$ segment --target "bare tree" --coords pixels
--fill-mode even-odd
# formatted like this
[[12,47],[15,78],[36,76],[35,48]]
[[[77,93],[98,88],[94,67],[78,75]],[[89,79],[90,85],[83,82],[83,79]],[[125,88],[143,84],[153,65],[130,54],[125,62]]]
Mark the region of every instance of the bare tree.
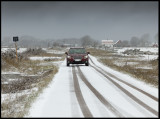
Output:
[[55,42],[53,43],[53,47],[59,46],[59,43]]
[[82,46],[85,47],[88,45],[92,45],[92,40],[94,39],[91,39],[91,37],[87,35],[81,38],[81,40]]
[[129,41],[125,40],[123,41],[121,41],[121,47],[128,47],[129,45]]
[[147,32],[147,34],[142,35],[142,37],[141,37],[139,45],[143,47],[148,46],[149,46],[150,40],[150,36]]
[[134,36],[134,37],[131,38],[130,43],[131,46],[137,47],[139,43],[139,38]]
[[99,42],[98,41],[94,41],[93,44],[93,46],[94,48],[98,46]]

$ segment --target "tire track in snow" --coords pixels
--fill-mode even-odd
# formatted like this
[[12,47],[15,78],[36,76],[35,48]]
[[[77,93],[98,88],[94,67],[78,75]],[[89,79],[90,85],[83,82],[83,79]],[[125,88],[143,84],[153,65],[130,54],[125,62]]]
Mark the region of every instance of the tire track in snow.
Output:
[[112,110],[112,114],[113,112],[116,116],[120,117],[124,117],[120,112],[109,103],[109,101],[108,101],[94,88],[87,80],[83,74],[80,68],[78,67],[80,66],[77,66],[79,75],[80,75],[81,79],[88,87],[96,96],[111,112]]
[[110,81],[117,87],[121,90],[132,99],[146,109],[153,114],[157,116],[158,116],[158,112],[151,107],[146,104],[140,100],[136,97],[121,86],[116,82],[114,81],[104,73],[94,66],[92,64],[91,67],[92,67],[98,72],[108,79]]
[[138,88],[130,84],[129,83],[122,80],[108,72],[104,70],[100,67],[96,65],[90,57],[89,58],[93,64],[107,74],[117,80],[123,83],[136,90],[140,92],[154,100],[158,102],[159,102],[159,99],[156,97]]
[[71,92],[70,96],[71,104],[71,112],[72,110],[71,114],[72,112],[72,117],[82,117],[80,116],[84,114],[81,114],[81,110],[78,104],[76,103],[78,103],[76,97],[74,88],[73,79],[71,69],[71,67],[69,67],[69,72],[67,72],[71,75],[69,75],[69,79],[71,79],[73,80],[69,80],[70,88],[70,92]]
[[86,117],[93,117],[87,105],[86,104],[85,100],[84,99],[81,91],[80,88],[77,76],[75,71],[75,67],[73,65],[72,70],[74,83],[74,87],[77,99],[80,106],[82,112],[85,118]]

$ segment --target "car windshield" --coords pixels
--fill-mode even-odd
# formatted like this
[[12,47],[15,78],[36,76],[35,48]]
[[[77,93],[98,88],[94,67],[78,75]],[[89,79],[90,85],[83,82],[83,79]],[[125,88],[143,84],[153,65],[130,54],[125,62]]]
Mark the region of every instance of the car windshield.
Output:
[[84,48],[77,48],[73,49],[73,48],[69,50],[69,54],[85,54],[86,52]]

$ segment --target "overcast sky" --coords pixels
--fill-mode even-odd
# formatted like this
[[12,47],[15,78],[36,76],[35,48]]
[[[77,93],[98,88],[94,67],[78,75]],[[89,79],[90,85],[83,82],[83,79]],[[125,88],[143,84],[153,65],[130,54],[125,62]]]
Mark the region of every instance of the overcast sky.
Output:
[[76,2],[70,1],[63,2],[61,1],[57,2],[53,1],[43,2],[44,1],[39,2],[37,1],[31,2],[19,1],[13,2],[9,1],[7,2],[3,1],[1,4],[1,18],[2,22],[1,23],[2,27],[1,28],[2,38],[9,36],[9,37],[16,36],[20,36],[27,35],[32,36],[36,38],[43,39],[54,38],[52,39],[71,38],[80,38],[84,36],[84,35],[88,35],[92,38],[98,40],[111,39],[115,41],[120,40],[130,40],[134,36],[140,37],[148,32],[153,40],[154,36],[158,33],[158,1],[131,1],[122,1],[124,2],[118,1],[113,2],[109,1],[103,1],[99,2],[93,1],[89,2],[81,1]]

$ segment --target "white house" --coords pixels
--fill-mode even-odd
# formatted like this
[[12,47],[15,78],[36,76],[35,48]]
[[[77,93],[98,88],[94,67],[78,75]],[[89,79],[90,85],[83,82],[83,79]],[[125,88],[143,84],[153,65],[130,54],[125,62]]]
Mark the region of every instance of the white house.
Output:
[[113,40],[103,40],[101,41],[102,45],[102,46],[113,47],[114,43]]

